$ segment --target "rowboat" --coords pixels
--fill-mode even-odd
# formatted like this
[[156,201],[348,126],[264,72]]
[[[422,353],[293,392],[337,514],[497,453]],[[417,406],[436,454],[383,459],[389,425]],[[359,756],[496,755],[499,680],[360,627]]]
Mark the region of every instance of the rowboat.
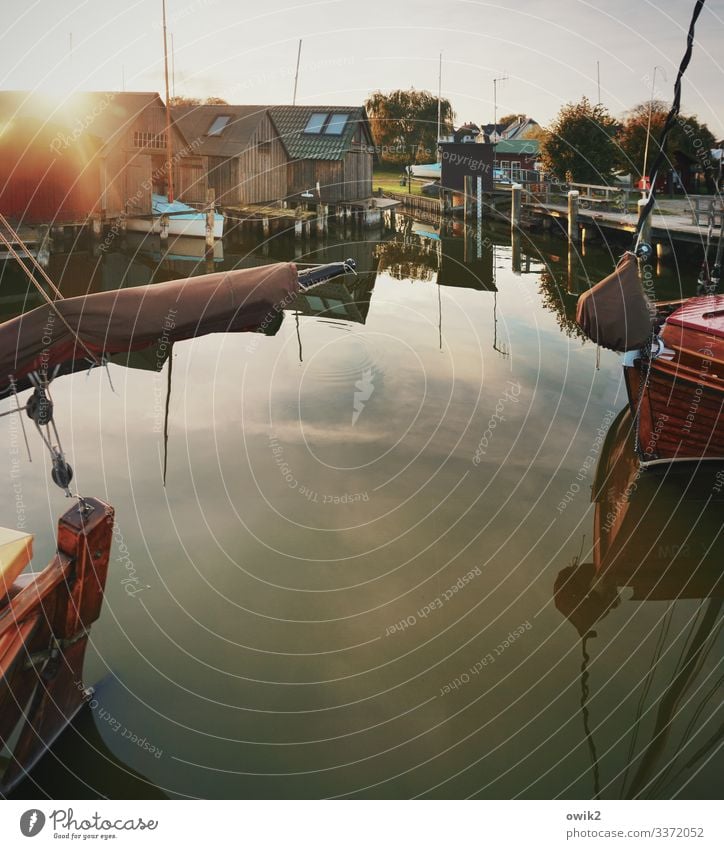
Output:
[[[207,214],[177,200],[169,201],[167,195],[152,194],[152,216],[140,216],[126,218],[126,230],[147,234],[160,235],[163,228],[167,228],[167,236],[172,237],[182,236],[206,238]],[[213,215],[213,233],[214,239],[219,239],[223,236],[224,222],[224,215],[215,211]]]
[[83,663],[90,627],[100,614],[108,568],[113,529],[113,509],[96,499],[80,499],[60,518],[57,537],[57,554],[41,572],[23,572],[32,555],[32,535],[0,528],[0,696],[0,792],[4,795],[28,773],[94,692],[83,684]]

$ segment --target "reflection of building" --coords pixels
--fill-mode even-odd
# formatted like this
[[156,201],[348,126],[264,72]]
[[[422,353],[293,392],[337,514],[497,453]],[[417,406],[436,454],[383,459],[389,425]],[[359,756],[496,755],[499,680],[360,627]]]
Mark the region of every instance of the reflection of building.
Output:
[[371,274],[366,277],[372,277],[372,286],[355,290],[348,286],[343,278],[338,278],[316,286],[309,290],[300,292],[295,299],[287,309],[297,312],[302,315],[313,316],[354,322],[364,324],[369,310],[371,293],[374,283],[374,278]]
[[467,238],[443,237],[441,243],[440,265],[438,275],[438,282],[442,285],[460,287],[492,292],[496,291],[493,258],[493,245],[487,240],[479,245],[476,239],[471,236]]

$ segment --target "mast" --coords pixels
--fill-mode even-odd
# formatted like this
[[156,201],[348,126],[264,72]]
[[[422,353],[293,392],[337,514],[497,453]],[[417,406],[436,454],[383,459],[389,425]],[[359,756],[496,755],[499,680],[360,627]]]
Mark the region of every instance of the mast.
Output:
[[437,141],[439,144],[441,137],[441,89],[442,67],[442,52],[440,52],[439,57],[438,91],[437,120]]
[[164,64],[165,88],[166,122],[166,147],[167,159],[166,163],[167,195],[168,202],[172,203],[174,199],[172,165],[173,167],[171,125],[171,108],[169,100],[169,79],[167,38],[166,15],[166,0],[162,0],[163,26]]
[[296,68],[294,84],[293,101],[292,105],[296,105],[297,88],[299,71],[302,45],[302,39],[299,40]]

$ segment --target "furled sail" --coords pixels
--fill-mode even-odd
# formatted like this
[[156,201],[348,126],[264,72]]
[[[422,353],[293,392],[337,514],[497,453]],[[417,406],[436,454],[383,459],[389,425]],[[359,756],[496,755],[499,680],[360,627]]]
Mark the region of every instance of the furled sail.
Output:
[[234,270],[178,280],[57,300],[52,306],[44,305],[0,325],[0,396],[9,390],[1,383],[12,374],[17,389],[25,388],[27,375],[38,370],[50,371],[55,366],[86,358],[88,353],[110,355],[143,350],[163,337],[172,342],[212,332],[263,329],[277,319],[281,309],[295,297],[300,288],[296,266],[292,263],[279,263],[258,268]]
[[603,347],[620,352],[641,348],[651,336],[653,324],[652,307],[644,291],[639,278],[636,256],[628,251],[611,274],[578,298],[576,321],[590,339]]

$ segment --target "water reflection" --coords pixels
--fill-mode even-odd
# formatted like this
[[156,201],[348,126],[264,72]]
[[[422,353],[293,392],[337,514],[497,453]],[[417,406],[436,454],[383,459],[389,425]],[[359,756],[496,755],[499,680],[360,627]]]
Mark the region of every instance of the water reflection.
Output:
[[[724,595],[724,543],[722,524],[724,465],[703,464],[700,469],[673,466],[664,471],[642,470],[635,456],[631,415],[627,406],[610,427],[600,457],[593,486],[594,514],[592,560],[580,563],[578,557],[558,574],[555,584],[555,605],[575,628],[581,639],[581,712],[592,759],[594,797],[614,791],[625,798],[666,796],[676,782],[690,778],[721,742],[722,730],[716,718],[722,686],[713,656]],[[639,645],[631,645],[632,661],[643,677],[632,686],[641,692],[627,734],[630,742],[625,770],[602,779],[588,701],[597,676],[589,672],[591,643],[598,635],[595,628],[614,612],[625,618],[623,591],[628,589],[627,602],[670,602],[657,625],[655,651],[649,656]],[[675,602],[694,599],[699,603],[682,618],[675,615]],[[678,657],[672,665],[671,653]]]
[[[309,263],[355,258],[359,276],[320,287],[293,302],[269,335],[217,334],[111,363],[112,391],[101,371],[60,377],[54,385],[57,415],[81,486],[114,504],[125,547],[144,591],[132,599],[119,583],[129,565],[116,558],[86,667],[89,684],[112,674],[113,687],[99,688],[102,709],[164,750],[158,759],[129,746],[92,712],[55,747],[67,769],[96,792],[224,797],[416,796],[509,798],[519,796],[714,795],[720,762],[713,755],[713,695],[699,713],[689,695],[705,696],[715,684],[716,668],[699,627],[712,591],[690,561],[714,526],[686,482],[658,487],[643,478],[607,534],[603,525],[630,473],[621,427],[612,428],[596,484],[600,499],[591,508],[584,490],[561,512],[555,509],[591,454],[591,440],[609,411],[625,405],[619,359],[581,343],[571,326],[577,288],[611,269],[612,251],[588,245],[571,288],[566,243],[546,232],[513,240],[505,229],[488,227],[483,234],[401,219],[396,233],[332,235],[325,241],[226,245],[213,270],[260,265],[280,259]],[[54,278],[66,295],[205,273],[206,258],[121,241],[99,256],[81,252],[55,256]],[[672,758],[647,748],[656,731],[656,698],[663,700],[691,646],[700,677],[678,698],[672,730],[689,738],[668,771],[655,778]],[[44,467],[23,466],[23,493],[41,562],[52,554],[56,502],[49,511]],[[26,308],[34,292],[5,265],[0,286],[6,316]],[[63,798],[66,779],[52,759],[35,770],[42,792]],[[558,576],[565,553],[576,553],[596,520],[598,544]],[[681,284],[672,266],[663,266],[655,284],[662,297],[674,297]],[[106,757],[145,777],[131,792]],[[715,537],[701,562],[718,563],[720,541]],[[90,739],[101,759],[76,746],[77,735]],[[10,525],[16,507],[7,492],[1,505]],[[0,420],[3,445],[15,438],[7,418]],[[656,648],[665,621],[673,649]],[[693,594],[672,593],[674,571]],[[589,659],[581,682],[581,636]],[[670,547],[690,541],[688,553]]]

